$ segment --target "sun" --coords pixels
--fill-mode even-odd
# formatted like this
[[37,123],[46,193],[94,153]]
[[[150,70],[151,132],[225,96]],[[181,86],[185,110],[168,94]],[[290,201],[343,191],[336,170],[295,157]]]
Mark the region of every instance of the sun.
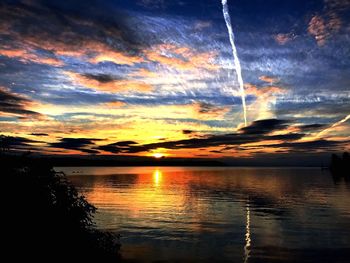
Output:
[[166,156],[162,153],[153,153],[152,155],[153,157],[158,159],[163,157]]

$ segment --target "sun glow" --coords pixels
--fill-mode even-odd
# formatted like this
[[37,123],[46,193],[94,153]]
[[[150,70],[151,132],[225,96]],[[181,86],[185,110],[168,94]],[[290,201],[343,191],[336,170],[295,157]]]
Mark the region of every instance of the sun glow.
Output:
[[158,159],[163,157],[166,156],[162,153],[153,153],[152,156]]

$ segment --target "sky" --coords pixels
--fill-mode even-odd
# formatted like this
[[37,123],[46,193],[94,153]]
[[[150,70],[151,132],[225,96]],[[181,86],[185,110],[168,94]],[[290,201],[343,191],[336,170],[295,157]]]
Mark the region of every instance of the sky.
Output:
[[346,0],[228,0],[228,6],[242,71],[247,111],[247,125],[244,124],[241,95],[229,38],[220,0],[184,0],[176,1],[156,0],[72,1],[0,1],[0,134],[8,147],[17,151],[31,151],[44,154],[131,155],[162,157],[253,158],[260,156],[278,157],[299,154],[316,154],[350,150],[350,1]]

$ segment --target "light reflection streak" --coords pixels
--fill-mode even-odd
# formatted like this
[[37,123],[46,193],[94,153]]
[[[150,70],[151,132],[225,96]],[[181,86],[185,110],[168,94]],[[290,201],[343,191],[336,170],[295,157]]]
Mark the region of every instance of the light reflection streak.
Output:
[[153,173],[154,186],[155,185],[157,188],[160,184],[162,179],[162,172],[158,169],[156,169]]
[[250,255],[251,240],[250,225],[250,210],[249,203],[247,203],[246,208],[246,231],[245,238],[244,255],[244,263],[247,263],[249,259]]

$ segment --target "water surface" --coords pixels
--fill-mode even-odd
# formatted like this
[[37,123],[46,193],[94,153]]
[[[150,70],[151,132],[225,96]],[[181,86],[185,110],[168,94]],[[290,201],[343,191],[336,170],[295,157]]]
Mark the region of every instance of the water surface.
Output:
[[318,168],[257,168],[173,167],[71,167],[55,169],[65,171],[70,179],[98,210],[95,220],[99,228],[120,233],[122,237],[122,256],[126,259],[146,262],[157,261],[193,261],[210,262],[214,261],[257,262],[350,262],[350,186],[343,181],[335,182],[327,171],[322,171]]

